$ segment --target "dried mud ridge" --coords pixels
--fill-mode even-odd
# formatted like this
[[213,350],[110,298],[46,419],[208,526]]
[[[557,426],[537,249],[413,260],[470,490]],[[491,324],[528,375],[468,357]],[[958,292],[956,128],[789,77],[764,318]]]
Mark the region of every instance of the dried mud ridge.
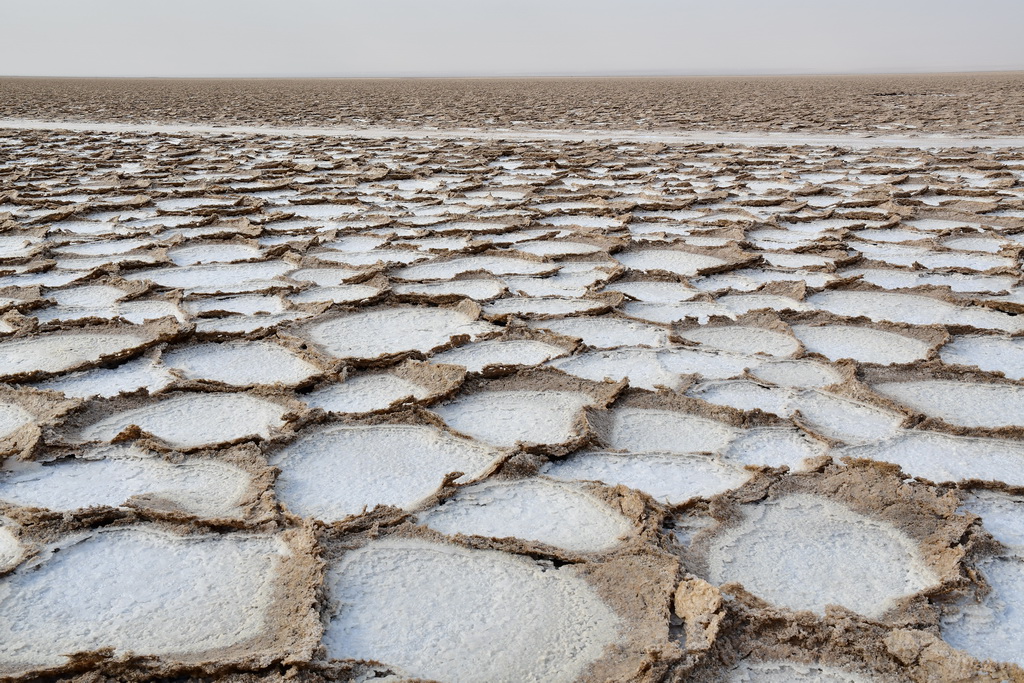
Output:
[[1024,243],[1024,154],[1018,150],[919,150],[431,141],[9,132],[0,135],[0,670],[2,680],[294,680],[977,681],[1024,680],[1024,325],[1020,259]]
[[171,123],[183,122],[287,126],[302,125],[361,127],[452,127],[493,128],[774,131],[779,132],[987,135],[1021,135],[1024,118],[1024,73],[899,76],[607,79],[416,80],[189,80],[0,79],[0,118]]

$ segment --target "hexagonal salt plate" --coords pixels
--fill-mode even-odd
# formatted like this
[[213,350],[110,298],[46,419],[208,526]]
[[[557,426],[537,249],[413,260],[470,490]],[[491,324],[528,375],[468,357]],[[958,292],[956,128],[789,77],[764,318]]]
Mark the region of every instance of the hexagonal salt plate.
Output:
[[511,537],[538,542],[575,552],[595,552],[610,549],[634,529],[627,519],[596,497],[578,487],[541,478],[507,482],[486,482],[461,489],[456,496],[420,516],[420,522],[444,534],[462,534],[498,538]]
[[437,354],[430,358],[433,362],[463,366],[470,372],[480,372],[489,366],[534,366],[556,357],[567,355],[567,351],[561,347],[536,340],[521,339],[517,340],[492,340],[473,343]]
[[213,460],[191,460],[180,463],[169,463],[132,448],[124,449],[108,449],[108,457],[101,459],[69,459],[46,465],[8,462],[0,473],[0,501],[16,505],[64,512],[99,506],[121,507],[132,501],[145,507],[147,502],[168,502],[184,512],[207,518],[239,517],[243,512],[242,503],[251,482],[250,475],[233,465]]
[[424,307],[395,307],[397,308],[361,311],[307,325],[302,334],[337,358],[372,359],[409,351],[428,352],[446,344],[459,335],[475,336],[497,329],[488,323],[477,321],[464,313],[452,309]]
[[279,384],[293,386],[308,380],[321,372],[318,368],[280,345],[263,341],[210,343],[187,346],[164,353],[162,359],[165,365],[179,371],[188,379],[215,381],[234,386],[246,386]]
[[744,506],[745,518],[739,524],[719,530],[710,539],[708,558],[709,579],[716,583],[740,582],[750,592],[779,606],[822,614],[826,605],[835,604],[877,619],[900,599],[928,588],[938,581],[932,569],[923,561],[916,543],[893,525],[858,513],[834,501],[806,494],[793,494],[785,497]]
[[453,429],[486,443],[502,447],[511,447],[518,443],[533,444],[559,444],[568,442],[580,435],[576,428],[577,421],[582,417],[583,408],[594,403],[594,399],[585,393],[569,391],[539,391],[518,390],[514,391],[489,391],[466,395],[431,409]]
[[0,343],[0,377],[9,378],[38,372],[57,373],[78,368],[143,345],[150,339],[147,335],[124,333],[87,333],[73,334],[63,333],[16,339]]
[[178,536],[169,533],[136,527],[98,531],[60,543],[60,552],[49,553],[0,580],[0,670],[8,673],[63,664],[69,654],[110,647],[118,654],[156,655],[179,661],[202,659],[205,653],[246,645],[246,654],[265,655],[275,649],[272,643],[253,641],[274,632],[274,626],[266,621],[279,589],[276,581],[281,565],[291,553],[285,542],[276,537],[236,535]]
[[191,449],[231,442],[250,437],[270,438],[274,431],[284,426],[283,416],[289,411],[280,404],[245,394],[217,393],[189,393],[174,395],[155,403],[113,414],[79,430],[73,437],[77,442],[109,441],[133,424],[174,448]]
[[931,345],[924,341],[903,335],[861,326],[829,324],[820,326],[808,325],[796,325],[792,327],[794,333],[800,340],[808,351],[820,354],[834,361],[843,358],[850,358],[863,363],[872,363],[882,365],[910,363],[926,358],[931,349]]
[[622,622],[571,566],[545,568],[528,559],[493,551],[474,550],[420,540],[390,537],[349,552],[328,572],[327,583],[330,597],[338,607],[327,626],[323,641],[330,658],[373,660],[398,668],[404,676],[453,682],[490,681],[497,683],[526,681],[569,682],[584,677],[588,667],[618,640]]
[[381,504],[410,509],[438,490],[446,475],[462,471],[461,481],[471,480],[484,474],[500,457],[500,452],[426,425],[388,425],[358,426],[338,425],[317,428],[281,449],[271,457],[271,463],[281,469],[276,486],[277,495],[295,514],[327,521],[337,521]]
[[924,380],[908,382],[885,382],[872,386],[877,392],[928,416],[939,418],[952,425],[981,428],[997,428],[1018,425],[1024,426],[1024,391],[1017,385],[990,384],[962,381]]

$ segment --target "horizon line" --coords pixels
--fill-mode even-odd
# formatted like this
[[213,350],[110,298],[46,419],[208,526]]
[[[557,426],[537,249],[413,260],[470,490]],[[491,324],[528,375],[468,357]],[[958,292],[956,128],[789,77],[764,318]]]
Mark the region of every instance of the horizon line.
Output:
[[519,73],[486,75],[448,74],[327,75],[323,74],[289,75],[240,75],[236,74],[218,75],[63,75],[56,74],[42,75],[26,75],[0,74],[0,79],[142,80],[383,80],[515,80],[538,79],[660,79],[683,78],[754,78],[779,77],[916,76],[964,74],[991,74],[1024,73],[1024,66],[1018,67],[992,67],[943,70],[849,71],[821,72],[777,71],[749,72],[730,71],[713,73],[653,72],[632,72],[589,74],[576,72],[556,73]]

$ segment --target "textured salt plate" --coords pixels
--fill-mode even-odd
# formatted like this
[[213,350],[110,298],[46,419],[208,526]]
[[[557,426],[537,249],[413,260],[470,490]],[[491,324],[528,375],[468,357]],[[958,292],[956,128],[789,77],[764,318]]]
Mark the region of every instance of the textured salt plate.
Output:
[[104,240],[103,241],[78,243],[52,249],[52,253],[87,256],[119,254],[149,246],[155,243],[153,239],[136,238],[134,239]]
[[635,281],[633,282],[617,282],[605,287],[604,291],[610,292],[617,291],[637,300],[650,303],[673,304],[690,300],[700,292],[682,283],[649,281]]
[[175,448],[191,449],[231,442],[250,437],[270,438],[272,432],[284,426],[283,417],[288,410],[279,404],[245,394],[215,393],[189,393],[175,395],[153,404],[116,413],[79,430],[74,437],[77,442],[98,441],[110,441],[128,427],[134,425]]
[[952,339],[941,348],[939,354],[944,363],[978,367],[982,370],[1000,372],[1012,379],[1024,379],[1024,344],[1021,339],[1002,336],[959,336]]
[[314,287],[292,295],[288,297],[291,301],[298,304],[317,303],[334,303],[338,304],[353,303],[371,298],[380,294],[381,290],[375,286],[355,284],[327,287]]
[[412,250],[386,249],[380,249],[366,252],[343,252],[321,251],[311,255],[323,261],[350,266],[371,266],[379,264],[407,264],[425,260],[430,257],[420,252]]
[[511,297],[493,301],[484,305],[484,314],[488,316],[517,315],[566,315],[582,313],[595,313],[610,306],[607,301],[578,299],[562,297]]
[[0,500],[15,505],[64,512],[99,506],[121,507],[134,497],[144,495],[145,499],[134,501],[145,506],[145,500],[168,501],[183,511],[200,517],[217,518],[241,516],[244,497],[250,484],[250,476],[235,466],[216,461],[196,460],[173,464],[152,458],[129,457],[133,454],[100,460],[64,460],[51,465],[29,467],[23,464],[0,472]]
[[472,480],[484,474],[500,457],[500,452],[444,432],[434,427],[418,425],[391,425],[357,426],[338,425],[329,427],[319,427],[272,455],[271,464],[281,469],[275,488],[278,496],[294,513],[330,522],[359,514],[378,505],[388,505],[409,509],[414,508],[439,488],[448,474],[462,472],[461,481]]
[[339,607],[328,622],[324,640],[328,658],[374,660],[398,668],[403,677],[434,679],[459,683],[473,681],[516,682],[521,681],[570,682],[584,677],[588,666],[618,640],[622,628],[618,618],[572,566],[545,569],[530,560],[493,551],[471,550],[455,546],[391,537],[347,553],[327,574],[329,597]]
[[480,372],[490,366],[532,366],[539,365],[553,358],[567,355],[566,349],[536,340],[494,340],[473,343],[435,355],[431,358],[432,362],[463,366],[470,372]]
[[11,530],[6,524],[4,519],[0,517],[0,572],[6,571],[12,568],[21,560],[24,555],[24,550],[17,538]]
[[428,398],[431,392],[425,387],[403,378],[387,373],[375,373],[362,375],[317,390],[301,397],[311,408],[317,408],[327,412],[359,414],[384,410],[404,399],[422,400]]
[[594,245],[584,243],[555,241],[538,241],[534,242],[529,242],[517,245],[515,250],[540,256],[561,256],[599,253],[603,251],[601,247]]
[[862,403],[817,390],[802,390],[765,386],[746,380],[733,380],[720,382],[709,382],[695,387],[686,393],[714,404],[725,405],[747,411],[757,409],[784,417],[789,417],[799,411],[803,422],[825,437],[853,443],[860,443],[894,436],[904,419],[902,415]]
[[124,276],[127,280],[142,281],[148,280],[163,287],[190,291],[215,293],[224,289],[244,287],[281,277],[294,268],[283,261],[267,261],[267,262],[233,264],[216,264],[174,267],[130,272]]
[[737,326],[733,327],[707,327],[688,330],[679,333],[680,337],[713,348],[729,352],[751,354],[759,353],[775,356],[791,356],[799,350],[799,344],[793,337],[782,333],[755,327]]
[[426,283],[400,283],[393,285],[392,290],[395,294],[405,295],[414,294],[429,296],[448,296],[452,295],[463,296],[478,301],[485,301],[501,296],[506,292],[506,288],[500,281],[487,279],[468,279],[462,280],[432,282]]
[[[1017,386],[956,381],[925,380],[913,382],[889,382],[876,384],[872,387],[879,393],[931,417],[937,417],[953,425],[968,427],[995,428],[1024,424],[1024,390]],[[998,406],[998,410],[992,410],[993,406]]]
[[359,269],[337,268],[304,268],[289,273],[287,278],[300,282],[311,282],[322,287],[341,286],[352,278],[364,276],[366,271]]
[[937,578],[921,557],[915,542],[889,523],[864,516],[828,499],[802,494],[794,495],[744,506],[745,518],[738,525],[721,529],[711,538],[707,557],[710,581],[720,584],[738,581],[750,592],[779,606],[822,614],[828,604],[840,605],[871,618],[878,618],[901,598],[935,585]]
[[425,307],[396,307],[389,309],[361,311],[311,324],[304,328],[305,336],[334,356],[340,358],[372,359],[408,351],[429,352],[450,342],[455,337],[461,335],[475,336],[497,329],[488,323],[480,322],[457,310]]
[[792,327],[793,332],[809,352],[818,353],[834,361],[843,358],[850,358],[862,363],[871,363],[883,365],[911,363],[918,360],[924,360],[931,351],[932,345],[918,339],[894,333],[861,326],[829,324],[825,325],[796,325]]
[[750,662],[744,661],[738,666],[729,670],[727,681],[731,683],[784,683],[797,682],[820,683],[869,683],[882,680],[875,677],[871,677],[824,665],[777,662]]
[[587,394],[569,391],[493,391],[471,394],[437,406],[432,409],[453,429],[483,442],[503,447],[524,443],[529,444],[559,444],[568,442],[581,435],[576,429],[584,407],[594,404],[594,399]]
[[17,405],[6,403],[0,403],[0,441],[12,435],[18,430],[25,426],[33,423],[35,419],[33,415],[21,407]]
[[745,431],[732,441],[724,452],[726,460],[746,465],[776,467],[786,466],[795,471],[804,470],[805,460],[826,455],[829,449],[823,442],[812,439],[805,433],[800,430],[791,428],[757,428]]
[[498,256],[474,256],[445,261],[433,262],[401,268],[391,273],[397,278],[405,280],[449,280],[460,274],[478,271],[484,271],[497,275],[535,275],[551,273],[558,270],[558,265]]
[[741,315],[753,311],[765,309],[776,311],[805,311],[811,309],[805,302],[779,295],[765,294],[740,294],[721,296],[718,300],[719,305],[725,306],[731,313],[731,317]]
[[602,381],[606,379],[617,381],[628,379],[631,386],[653,390],[660,386],[678,390],[682,385],[682,380],[678,373],[670,371],[663,363],[655,350],[646,348],[626,348],[616,350],[579,353],[567,358],[552,360],[549,365],[577,377],[594,381]]
[[244,316],[239,315],[222,318],[201,319],[196,322],[196,332],[201,333],[238,334],[247,334],[262,331],[268,331],[282,324],[310,318],[314,314],[300,311],[288,311],[283,313],[267,315]]
[[760,379],[780,386],[800,388],[818,388],[838,384],[844,381],[844,376],[832,366],[809,360],[764,360],[751,364],[750,372]]
[[101,530],[60,544],[60,549],[0,581],[0,658],[7,673],[65,664],[65,654],[113,647],[116,656],[130,653],[187,661],[210,651],[246,644],[271,630],[266,621],[277,590],[275,578],[284,559],[291,554],[284,542],[273,537],[237,535],[179,536],[141,528]]
[[32,337],[0,342],[0,377],[14,377],[37,372],[55,373],[68,371],[116,355],[145,344],[148,340],[146,336],[127,333],[92,333],[70,334],[66,333]]
[[865,282],[887,289],[910,288],[927,285],[933,285],[941,287],[948,287],[955,292],[978,293],[997,293],[1012,289],[1018,279],[1009,275],[983,275],[956,273],[931,273],[926,271],[894,270],[879,268],[853,268],[840,273],[845,277],[859,277]]
[[610,424],[603,437],[610,449],[636,452],[689,453],[720,452],[738,435],[739,430],[724,423],[675,411],[640,408],[619,407],[610,411]]
[[220,312],[234,313],[249,316],[260,314],[282,313],[285,309],[284,301],[279,296],[249,295],[240,295],[228,297],[211,297],[199,299],[188,300],[183,303],[184,309],[193,316],[200,316],[211,313]]
[[241,244],[223,243],[225,244],[205,244],[177,247],[168,251],[168,256],[176,266],[187,266],[205,263],[228,263],[259,259],[262,251],[257,247]]
[[975,490],[964,500],[963,508],[981,517],[985,530],[992,534],[995,539],[1005,545],[1012,546],[1018,551],[1024,548],[1024,501],[1019,497],[1013,497],[999,491]]
[[694,302],[671,304],[640,302],[625,302],[621,307],[622,312],[628,316],[649,322],[667,324],[677,323],[689,319],[697,320],[701,324],[705,324],[712,316],[718,316],[735,319],[736,315],[732,310],[723,304],[710,302]]
[[150,395],[167,388],[176,378],[162,365],[158,364],[147,358],[142,358],[122,364],[115,368],[98,368],[70,374],[35,384],[35,388],[62,392],[66,397],[74,398],[113,397],[123,393],[129,393],[145,388]]
[[962,604],[957,613],[944,615],[940,627],[942,638],[952,646],[965,651],[978,659],[1011,662],[1024,666],[1024,605],[1021,600],[1024,595],[1024,558],[1017,553],[985,558],[976,566],[992,590],[977,603]]
[[838,450],[836,455],[877,460],[898,465],[909,475],[923,478],[935,482],[953,482],[974,480],[1003,482],[1011,486],[1024,486],[1024,443],[1014,440],[965,437],[932,432],[907,430],[888,440]]
[[1024,331],[1024,323],[1005,313],[980,307],[960,306],[929,297],[898,293],[880,292],[831,290],[815,294],[807,298],[808,306],[837,315],[851,317],[864,316],[876,321],[903,322],[918,325],[968,325],[982,329],[992,329],[1013,332]]
[[546,329],[561,335],[579,338],[587,345],[596,348],[613,348],[625,346],[638,346],[663,347],[668,345],[668,331],[660,327],[607,316],[605,317],[577,317],[530,322],[531,327]]
[[637,271],[663,271],[685,276],[693,276],[705,270],[721,267],[728,262],[723,259],[707,255],[673,250],[654,250],[619,253],[615,255],[616,260],[625,267]]
[[625,454],[596,452],[582,452],[565,459],[550,463],[542,468],[542,473],[553,479],[565,481],[598,481],[610,486],[621,485],[642,491],[663,504],[678,505],[696,497],[709,498],[744,484],[752,475],[737,465],[704,455],[680,454],[673,455],[650,453]]
[[284,348],[271,342],[243,342],[211,343],[184,347],[163,354],[162,359],[166,366],[178,371],[187,379],[215,381],[234,386],[246,386],[279,384],[293,386],[306,381],[320,373],[317,367]]
[[440,506],[420,516],[420,522],[442,533],[450,535],[460,534],[499,538],[511,537],[538,542],[575,552],[599,552],[614,547],[634,529],[628,520],[594,496],[577,487],[540,478],[509,482],[487,482],[461,489],[457,495]]

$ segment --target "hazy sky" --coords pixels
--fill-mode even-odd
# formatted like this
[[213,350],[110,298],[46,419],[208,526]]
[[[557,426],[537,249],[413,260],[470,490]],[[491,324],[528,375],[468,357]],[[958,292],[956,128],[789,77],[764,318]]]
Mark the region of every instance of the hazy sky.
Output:
[[708,74],[896,72],[1024,69],[1024,0],[510,0],[3,0],[0,74],[26,76],[438,76]]

